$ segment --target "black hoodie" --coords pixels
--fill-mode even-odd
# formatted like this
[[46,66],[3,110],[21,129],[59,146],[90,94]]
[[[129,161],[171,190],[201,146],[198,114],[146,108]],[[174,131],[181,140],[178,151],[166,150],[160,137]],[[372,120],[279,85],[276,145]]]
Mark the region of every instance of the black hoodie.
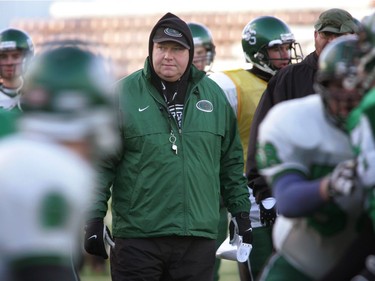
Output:
[[188,66],[185,72],[179,80],[175,82],[169,82],[163,81],[163,82],[167,89],[168,95],[173,95],[174,91],[178,91],[178,98],[176,102],[183,101],[185,97],[187,88],[187,84],[192,63],[194,55],[194,46],[192,34],[189,27],[185,22],[175,15],[168,12],[158,21],[152,30],[149,37],[149,57],[148,57],[151,68],[152,77],[152,81],[154,85],[159,91],[162,95],[163,93],[161,83],[161,79],[157,75],[154,70],[152,60],[152,53],[154,44],[153,39],[157,29],[161,27],[167,27],[172,28],[182,33],[185,37],[190,47],[189,52],[189,61]]

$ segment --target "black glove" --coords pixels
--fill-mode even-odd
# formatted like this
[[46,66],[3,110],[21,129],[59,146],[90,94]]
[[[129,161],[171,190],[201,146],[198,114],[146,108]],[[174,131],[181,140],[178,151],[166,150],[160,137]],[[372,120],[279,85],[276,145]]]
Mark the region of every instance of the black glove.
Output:
[[373,255],[371,255],[366,258],[366,265],[365,269],[363,269],[359,275],[357,275],[350,280],[355,281],[371,281],[375,280],[375,256]]
[[259,203],[264,199],[272,196],[272,192],[270,187],[267,184],[265,180],[262,176],[259,176],[259,177],[252,181],[248,183],[248,186],[252,189],[253,193],[253,195],[257,204],[261,204]]
[[329,176],[328,188],[329,196],[332,198],[343,195],[345,196],[350,195],[353,191],[355,186],[356,172],[356,161],[352,159],[338,163],[333,172]]
[[104,259],[108,259],[108,254],[106,250],[106,246],[105,242],[106,242],[113,247],[114,243],[108,227],[104,225],[103,220],[104,219],[98,218],[90,220],[86,223],[85,230],[85,236],[84,247],[87,253],[97,256],[103,257]]
[[[276,203],[275,205],[276,200],[272,197],[268,197],[270,198],[263,199],[260,203],[259,205],[260,213],[260,221],[263,226],[272,226],[274,223],[276,219],[277,215],[276,208]],[[270,202],[270,201],[274,201],[275,202]]]
[[252,244],[253,240],[252,229],[251,224],[250,217],[248,212],[241,212],[236,214],[232,217],[232,218],[229,225],[230,241],[232,243],[234,239],[234,234],[239,234],[237,235],[242,236],[242,241],[243,243]]

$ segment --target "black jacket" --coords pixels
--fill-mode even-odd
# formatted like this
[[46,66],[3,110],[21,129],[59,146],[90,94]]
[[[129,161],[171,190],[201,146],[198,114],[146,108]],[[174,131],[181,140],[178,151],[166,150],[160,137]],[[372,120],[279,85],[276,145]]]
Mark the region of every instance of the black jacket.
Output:
[[276,104],[283,101],[306,96],[314,93],[313,84],[314,84],[315,74],[318,68],[318,57],[316,53],[312,52],[300,63],[290,65],[280,70],[270,80],[265,91],[262,96],[255,113],[251,126],[246,167],[246,174],[249,187],[253,189],[254,196],[258,199],[257,202],[261,199],[271,196],[271,191],[267,188],[264,180],[258,173],[255,157],[256,153],[256,144],[259,125],[269,110]]

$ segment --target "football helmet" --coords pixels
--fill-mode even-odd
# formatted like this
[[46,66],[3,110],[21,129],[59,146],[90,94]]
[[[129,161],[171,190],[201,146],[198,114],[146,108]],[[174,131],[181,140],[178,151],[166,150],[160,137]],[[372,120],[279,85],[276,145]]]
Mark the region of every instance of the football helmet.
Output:
[[278,71],[273,65],[268,55],[267,49],[276,45],[286,44],[290,44],[291,51],[290,56],[290,62],[298,62],[303,59],[302,50],[300,44],[296,42],[295,38],[288,25],[278,18],[271,16],[262,16],[254,19],[246,25],[242,32],[242,46],[246,61],[251,63],[262,70],[273,75]]
[[359,42],[361,50],[365,55],[362,57],[359,65],[359,69],[367,74],[363,82],[365,88],[371,89],[375,80],[375,13],[372,14],[367,16],[362,19],[360,27],[359,38]]
[[112,76],[108,71],[102,58],[90,52],[73,46],[56,48],[43,52],[34,59],[25,75],[24,94],[21,100],[23,111],[20,122],[20,131],[38,132],[58,141],[72,141],[88,138],[95,147],[98,152],[106,152],[113,149],[117,142],[113,112],[113,96],[110,91],[113,81]]
[[25,32],[18,29],[12,28],[8,28],[0,32],[0,53],[2,52],[14,50],[23,50],[24,56],[22,63],[22,74],[26,71],[27,66],[31,59],[34,55],[34,45],[32,41],[30,36]]
[[[322,98],[328,118],[335,125],[340,128],[345,128],[347,113],[351,111],[359,102],[365,92],[363,85],[363,80],[364,76],[358,67],[360,61],[363,53],[360,49],[357,35],[344,35],[333,40],[324,48],[319,58],[318,65],[318,70],[316,74],[316,80],[314,84],[315,89],[319,92]],[[329,104],[336,104],[335,107],[342,107],[334,112]],[[334,88],[330,88],[331,85],[338,85]]]
[[205,71],[209,71],[211,68],[216,54],[215,50],[215,46],[213,42],[213,38],[211,33],[209,29],[205,26],[202,24],[190,22],[188,25],[192,33],[194,44],[195,47],[199,46],[203,46],[206,50],[207,54],[203,57],[196,57],[195,55],[193,62],[202,61],[206,62],[205,63]]

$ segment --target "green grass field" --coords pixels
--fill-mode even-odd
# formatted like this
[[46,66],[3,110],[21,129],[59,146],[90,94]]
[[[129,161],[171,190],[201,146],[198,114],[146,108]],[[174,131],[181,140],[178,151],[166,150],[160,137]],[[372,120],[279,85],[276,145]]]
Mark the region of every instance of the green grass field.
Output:
[[[222,260],[222,261],[220,269],[220,281],[239,281],[239,277],[236,262],[226,260]],[[98,275],[91,272],[89,268],[85,267],[82,272],[81,277],[81,281],[111,281],[111,280],[108,274],[102,275]]]

